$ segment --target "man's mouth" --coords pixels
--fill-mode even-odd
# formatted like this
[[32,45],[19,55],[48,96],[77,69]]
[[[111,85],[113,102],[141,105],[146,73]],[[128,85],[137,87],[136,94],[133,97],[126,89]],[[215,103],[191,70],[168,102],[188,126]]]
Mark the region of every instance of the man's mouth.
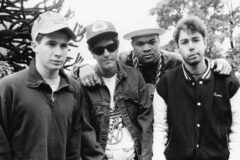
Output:
[[190,58],[194,58],[199,54],[195,53],[191,53],[193,54],[189,54],[188,57]]
[[62,64],[63,62],[59,60],[51,60],[52,63],[57,64]]
[[152,54],[147,54],[149,55],[143,55],[143,57],[147,59],[152,58]]

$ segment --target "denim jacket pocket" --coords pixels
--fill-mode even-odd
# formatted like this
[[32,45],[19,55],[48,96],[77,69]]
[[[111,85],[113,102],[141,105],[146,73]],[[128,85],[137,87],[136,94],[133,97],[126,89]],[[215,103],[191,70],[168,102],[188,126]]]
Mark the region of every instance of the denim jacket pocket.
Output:
[[133,96],[127,96],[123,98],[124,104],[126,108],[127,112],[128,113],[130,118],[135,119],[136,119],[138,114],[139,104],[137,98],[137,96],[135,95],[131,95]]

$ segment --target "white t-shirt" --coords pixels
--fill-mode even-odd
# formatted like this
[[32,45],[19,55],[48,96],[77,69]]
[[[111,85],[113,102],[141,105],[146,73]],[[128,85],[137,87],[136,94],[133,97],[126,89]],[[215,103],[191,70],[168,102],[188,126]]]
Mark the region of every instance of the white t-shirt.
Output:
[[114,77],[108,78],[103,78],[104,81],[109,90],[111,98],[110,101],[110,117],[109,128],[108,139],[106,149],[106,154],[109,160],[133,160],[135,156],[134,143],[134,141],[129,131],[123,122],[122,116],[121,114],[115,106],[114,99],[113,100],[115,90],[116,80],[116,75],[112,76]]

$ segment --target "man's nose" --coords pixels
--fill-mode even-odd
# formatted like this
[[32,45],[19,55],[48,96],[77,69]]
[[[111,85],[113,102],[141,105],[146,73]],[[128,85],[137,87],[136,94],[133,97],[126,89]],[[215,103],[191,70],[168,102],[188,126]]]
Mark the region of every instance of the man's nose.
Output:
[[62,57],[62,52],[63,52],[60,46],[59,46],[57,47],[56,47],[54,51],[54,55],[59,58]]
[[104,50],[103,56],[104,54],[104,56],[108,56],[110,53],[105,47]]
[[189,42],[189,51],[193,51],[194,49],[193,43],[191,42]]
[[143,49],[144,52],[148,52],[152,50],[151,49],[148,44],[144,44]]

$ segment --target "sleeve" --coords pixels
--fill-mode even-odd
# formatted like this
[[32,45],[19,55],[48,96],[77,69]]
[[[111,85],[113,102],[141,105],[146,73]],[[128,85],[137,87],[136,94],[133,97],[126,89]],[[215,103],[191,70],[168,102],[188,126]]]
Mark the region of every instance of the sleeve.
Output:
[[167,141],[167,132],[168,128],[167,121],[167,106],[163,98],[158,94],[156,90],[155,90],[154,94],[153,103],[154,119],[153,128],[153,156],[152,160],[165,160],[164,152],[165,148],[165,145]]
[[124,63],[128,60],[127,59],[131,53],[131,51],[127,51],[129,52],[120,52],[118,55],[118,60]]
[[68,74],[69,76],[75,79],[78,79],[79,77],[79,75],[81,71],[84,72],[84,66],[92,66],[97,63],[96,62],[94,59],[90,59],[92,60],[84,60],[78,63],[74,64],[69,73]]
[[82,110],[81,125],[82,129],[81,136],[81,156],[82,160],[106,160],[107,158],[105,154],[104,150],[101,146],[97,140],[97,138],[95,130],[91,123],[91,113],[90,111],[91,107],[91,103],[87,97],[87,94],[85,93],[83,98],[86,103],[86,104],[82,106]]
[[81,115],[81,108],[84,104],[85,105],[83,100],[83,96],[79,91],[80,87],[78,84],[78,89],[76,93],[74,94],[76,94],[75,99],[76,97],[76,102],[77,102],[73,112],[72,122],[70,135],[69,136],[66,149],[66,160],[79,160],[80,158],[81,140],[81,121],[80,123]]
[[152,102],[148,93],[146,85],[142,76],[140,73],[141,72],[137,72],[139,73],[139,95],[140,109],[137,120],[141,130],[141,138],[142,152],[142,156],[144,160],[151,160],[152,156],[152,136],[153,130],[152,126],[153,122],[153,115]]
[[230,99],[232,112],[232,120],[231,131],[229,137],[229,147],[230,155],[229,160],[237,160],[239,157],[240,139],[240,89],[238,89],[235,95]]
[[6,103],[7,99],[7,95],[9,97],[5,91],[6,91],[6,86],[5,88],[1,82],[0,87],[0,159],[9,160],[11,160],[12,159],[11,154],[11,150],[9,142],[7,132],[8,134],[7,127],[8,129],[7,122],[7,104],[9,104],[10,103]]

